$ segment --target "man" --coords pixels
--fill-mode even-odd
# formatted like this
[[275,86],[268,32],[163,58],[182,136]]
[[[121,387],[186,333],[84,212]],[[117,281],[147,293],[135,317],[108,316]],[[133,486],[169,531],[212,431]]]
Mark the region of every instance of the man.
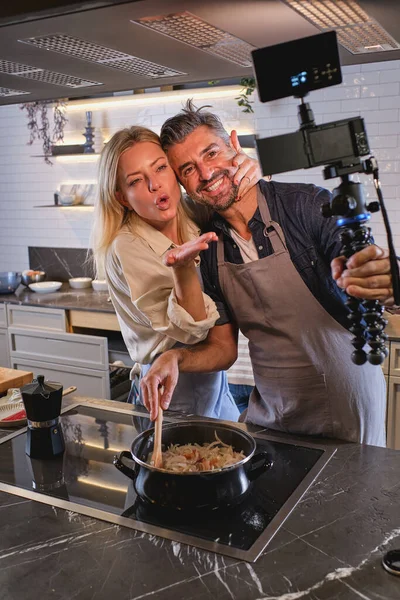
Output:
[[392,295],[390,269],[387,252],[373,245],[352,256],[346,263],[339,255],[341,245],[335,220],[322,218],[319,206],[329,198],[329,192],[313,185],[280,183],[260,181],[238,200],[232,165],[233,151],[229,145],[229,137],[217,116],[194,108],[189,100],[185,109],[165,123],[161,132],[162,145],[177,176],[192,200],[214,210],[212,223],[219,239],[202,256],[202,273],[205,290],[216,302],[220,317],[206,341],[190,348],[169,350],[159,358],[141,384],[144,402],[154,419],[157,413],[159,387],[165,388],[160,399],[162,408],[167,408],[180,371],[199,372],[227,369],[236,360],[238,327],[248,339],[255,383],[245,420],[277,430],[299,434],[323,435],[356,442],[385,446],[385,384],[381,368],[368,364],[356,366],[350,360],[352,335],[346,329],[347,313],[341,288],[354,296],[389,301]]

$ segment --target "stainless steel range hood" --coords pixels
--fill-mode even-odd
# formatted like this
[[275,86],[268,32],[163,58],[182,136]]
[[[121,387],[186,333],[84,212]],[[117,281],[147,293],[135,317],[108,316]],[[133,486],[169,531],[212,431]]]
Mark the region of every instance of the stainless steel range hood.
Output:
[[[0,105],[47,99],[94,97],[120,91],[213,80],[221,80],[253,75],[250,54],[252,49],[314,34],[325,29],[336,28],[343,45],[341,49],[342,65],[400,59],[400,11],[397,0],[344,0],[340,2],[321,0],[201,0],[142,0],[123,2],[109,0],[63,1],[36,0],[35,11],[25,9],[26,2],[17,1],[0,9]],[[354,22],[348,27],[353,14]]]

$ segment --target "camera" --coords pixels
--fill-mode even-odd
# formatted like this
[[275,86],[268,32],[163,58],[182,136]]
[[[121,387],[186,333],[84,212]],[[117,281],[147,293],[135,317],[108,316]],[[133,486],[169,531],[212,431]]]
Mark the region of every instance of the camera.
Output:
[[[400,305],[400,283],[398,267],[391,231],[381,189],[377,160],[371,155],[364,121],[360,116],[318,125],[315,122],[311,107],[303,98],[313,91],[342,83],[342,76],[336,32],[329,31],[317,35],[285,43],[254,50],[252,56],[260,101],[264,103],[292,96],[301,100],[298,108],[299,130],[292,133],[256,140],[259,160],[264,176],[295,170],[323,166],[324,179],[340,177],[341,183],[332,193],[330,201],[321,207],[323,217],[336,217],[342,244],[341,254],[347,258],[373,243],[370,228],[366,226],[372,213],[381,210],[387,234],[395,303]],[[360,300],[347,295],[346,303],[349,313],[350,331],[354,336],[352,343],[354,350],[351,357],[355,364],[362,365],[368,360],[373,365],[381,365],[387,354],[385,344],[387,337],[383,330],[387,322],[383,317],[384,307],[376,300]],[[361,183],[353,182],[350,177],[353,173],[365,173],[373,176],[378,201],[366,203]],[[367,345],[368,353],[363,348]]]
[[288,171],[332,164],[344,166],[359,164],[360,157],[368,156],[370,152],[364,121],[361,116],[320,125],[316,124],[309,104],[304,103],[303,98],[310,92],[342,83],[342,76],[335,30],[321,34],[282,44],[255,50],[252,54],[255,69],[259,99],[264,103],[290,96],[302,99],[298,111],[300,129],[296,132],[257,140],[257,148],[263,173],[280,173]]

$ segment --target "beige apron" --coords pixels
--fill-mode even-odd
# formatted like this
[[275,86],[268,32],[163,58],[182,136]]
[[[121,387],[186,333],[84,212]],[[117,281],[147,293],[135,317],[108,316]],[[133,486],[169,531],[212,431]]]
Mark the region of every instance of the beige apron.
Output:
[[249,350],[254,373],[255,388],[251,396],[245,420],[276,430],[298,434],[322,435],[355,442],[385,446],[385,432],[386,386],[381,368],[368,364],[357,366],[351,362],[352,335],[332,317],[326,311],[309,290],[293,264],[285,244],[283,232],[278,223],[272,221],[266,200],[258,187],[258,203],[262,219],[265,225],[264,235],[268,236],[273,249],[273,254],[253,262],[242,264],[225,263],[222,233],[217,243],[218,270],[221,289],[241,331],[249,340]]

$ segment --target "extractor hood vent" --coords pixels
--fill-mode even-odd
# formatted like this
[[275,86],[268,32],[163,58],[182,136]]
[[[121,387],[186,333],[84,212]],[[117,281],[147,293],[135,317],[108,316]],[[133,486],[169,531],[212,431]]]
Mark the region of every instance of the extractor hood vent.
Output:
[[84,40],[64,34],[54,34],[46,36],[30,38],[18,41],[35,46],[42,49],[59,53],[108,67],[121,70],[141,76],[150,78],[154,78],[187,75],[185,73],[109,48]]
[[30,92],[26,91],[18,90],[2,87],[0,87],[0,97],[9,97],[30,94]]
[[252,62],[250,53],[255,47],[232,35],[206,22],[194,15],[188,12],[179,13],[161,16],[142,18],[138,20],[132,20],[132,23],[138,24],[146,27],[168,36],[174,39],[244,67],[252,67]]
[[353,54],[365,54],[373,52],[379,52],[399,49],[400,45],[379,23],[372,18],[353,0],[282,0],[288,5],[322,31],[329,30],[336,30],[339,43]]
[[43,69],[36,67],[4,60],[0,60],[0,73],[16,76],[65,87],[74,88],[80,88],[92,86],[103,85],[99,82],[84,80],[78,77],[72,76]]

